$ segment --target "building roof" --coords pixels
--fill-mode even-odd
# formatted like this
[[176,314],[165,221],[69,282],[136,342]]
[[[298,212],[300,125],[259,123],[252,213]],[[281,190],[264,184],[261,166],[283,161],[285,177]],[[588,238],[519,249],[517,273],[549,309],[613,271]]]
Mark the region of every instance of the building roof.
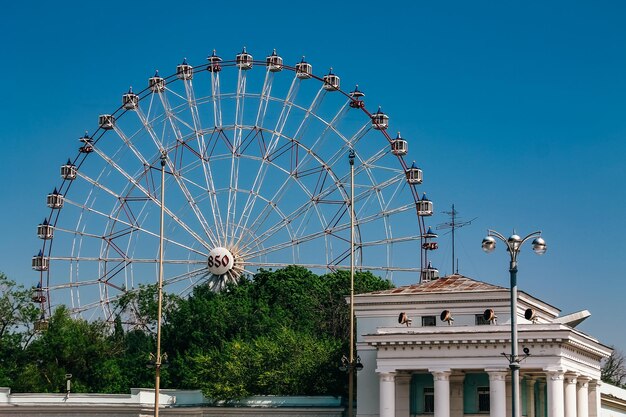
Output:
[[500,291],[508,289],[506,288],[486,283],[481,281],[477,281],[459,274],[454,274],[429,281],[387,290],[377,291],[361,295],[382,295],[401,294],[405,295],[409,294],[426,293],[447,293],[470,292]]

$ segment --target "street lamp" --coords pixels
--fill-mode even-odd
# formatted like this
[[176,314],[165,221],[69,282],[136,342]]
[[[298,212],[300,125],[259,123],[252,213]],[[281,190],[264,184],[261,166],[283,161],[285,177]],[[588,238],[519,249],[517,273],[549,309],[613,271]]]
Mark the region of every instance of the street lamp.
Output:
[[512,417],[520,417],[519,390],[519,377],[520,361],[529,355],[527,351],[523,357],[518,357],[517,306],[517,257],[523,244],[530,239],[534,238],[532,242],[533,251],[538,255],[542,255],[546,252],[547,246],[545,241],[541,236],[541,231],[534,232],[522,238],[515,233],[507,239],[499,233],[492,230],[488,230],[488,235],[482,240],[482,248],[486,253],[490,253],[494,251],[496,246],[496,238],[504,242],[510,255],[510,266],[509,270],[510,274],[511,322],[511,352],[510,356],[505,355],[509,361],[509,366],[512,373],[511,384],[512,382]]

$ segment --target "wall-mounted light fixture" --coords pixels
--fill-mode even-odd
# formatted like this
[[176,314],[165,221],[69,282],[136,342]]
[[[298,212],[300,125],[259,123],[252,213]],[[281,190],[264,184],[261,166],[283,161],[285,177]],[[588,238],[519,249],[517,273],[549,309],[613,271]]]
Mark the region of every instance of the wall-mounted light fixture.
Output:
[[412,321],[407,315],[404,311],[399,314],[398,321],[400,324],[404,324],[408,327],[411,326]]
[[441,321],[449,323],[447,324],[450,325],[451,325],[454,320],[454,319],[451,312],[448,310],[443,310],[440,315],[440,317]]
[[490,308],[488,309],[486,309],[483,314],[483,319],[491,324],[491,323],[496,324],[497,324],[497,315],[496,315],[494,310]]

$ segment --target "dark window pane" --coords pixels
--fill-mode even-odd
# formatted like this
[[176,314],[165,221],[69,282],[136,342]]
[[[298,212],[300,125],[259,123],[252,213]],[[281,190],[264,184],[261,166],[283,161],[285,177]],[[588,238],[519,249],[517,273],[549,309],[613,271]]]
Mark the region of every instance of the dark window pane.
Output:
[[477,388],[478,394],[478,411],[481,412],[489,412],[490,410],[490,399],[489,388],[487,387],[479,387]]

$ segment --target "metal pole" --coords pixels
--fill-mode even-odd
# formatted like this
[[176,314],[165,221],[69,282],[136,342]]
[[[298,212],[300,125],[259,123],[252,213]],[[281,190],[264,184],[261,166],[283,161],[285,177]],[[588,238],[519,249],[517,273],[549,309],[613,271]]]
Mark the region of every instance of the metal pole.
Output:
[[452,238],[452,264],[451,275],[455,273],[455,267],[454,269],[455,263],[455,227],[456,229],[455,220],[455,208],[453,203],[452,208]]
[[[519,376],[520,366],[518,360],[518,340],[517,317],[517,263],[515,259],[515,253],[511,252],[510,274],[511,308],[511,351],[510,368],[512,372],[512,378],[511,382],[512,386],[512,417],[520,417],[519,390]],[[511,248],[512,252],[515,249]]]
[[348,373],[349,379],[348,417],[353,417],[354,378],[354,371],[355,367],[354,358],[354,155],[354,151],[351,149],[349,156],[351,175],[351,186],[350,209],[351,234],[350,249],[350,342],[349,365]]
[[163,253],[164,231],[164,199],[165,195],[164,191],[165,181],[165,175],[166,155],[165,151],[162,151],[161,160],[161,190],[160,203],[161,207],[160,214],[159,256],[158,291],[157,333],[157,340],[155,364],[155,393],[154,416],[159,417],[159,401],[160,379],[161,355],[161,330],[162,314],[163,282]]

